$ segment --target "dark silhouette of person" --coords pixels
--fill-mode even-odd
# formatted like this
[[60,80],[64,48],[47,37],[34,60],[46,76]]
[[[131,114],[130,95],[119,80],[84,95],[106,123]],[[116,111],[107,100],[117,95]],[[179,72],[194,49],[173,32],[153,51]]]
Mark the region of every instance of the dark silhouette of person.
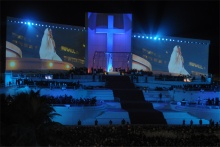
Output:
[[98,125],[98,120],[96,118],[95,123],[95,125]]
[[199,121],[200,127],[202,124],[202,119],[200,119]]
[[81,120],[78,120],[78,125],[81,125]]

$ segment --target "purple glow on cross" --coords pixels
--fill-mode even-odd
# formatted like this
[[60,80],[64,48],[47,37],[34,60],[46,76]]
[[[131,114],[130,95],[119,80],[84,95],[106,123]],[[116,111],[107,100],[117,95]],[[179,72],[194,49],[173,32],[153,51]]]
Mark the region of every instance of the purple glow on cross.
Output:
[[[108,28],[96,28],[96,33],[106,33],[107,35],[107,52],[112,52],[113,48],[113,35],[116,34],[124,34],[125,32],[125,30],[124,29],[120,29],[114,28],[114,16],[110,15],[108,17]],[[112,67],[112,56],[109,56],[109,58],[107,57],[108,58],[107,61],[107,70],[109,73],[109,71]]]

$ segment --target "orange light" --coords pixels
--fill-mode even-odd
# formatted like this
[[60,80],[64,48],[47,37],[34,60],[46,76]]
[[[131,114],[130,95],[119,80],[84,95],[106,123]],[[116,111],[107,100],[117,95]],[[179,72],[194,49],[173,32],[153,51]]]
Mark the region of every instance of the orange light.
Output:
[[67,64],[66,67],[68,69],[71,67]]

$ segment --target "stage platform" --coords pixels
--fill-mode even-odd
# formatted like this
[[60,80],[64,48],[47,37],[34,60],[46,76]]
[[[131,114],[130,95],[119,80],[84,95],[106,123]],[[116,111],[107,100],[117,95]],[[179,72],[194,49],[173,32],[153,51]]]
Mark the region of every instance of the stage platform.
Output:
[[[93,113],[91,112],[93,111],[95,115],[92,117],[89,115],[90,117],[82,119],[82,125],[94,125],[96,119],[97,121],[98,119],[98,124],[101,125],[109,125],[109,121],[111,120],[114,124],[121,124],[122,119],[126,119],[124,120],[128,123],[130,123],[130,119],[128,113],[128,112],[121,108],[121,106],[120,102],[113,100],[102,100],[103,105],[102,107],[92,108],[88,109],[88,112]],[[155,109],[163,113],[164,117],[166,120],[168,125],[181,125],[184,119],[186,121],[186,125],[190,123],[190,120],[193,120],[194,124],[198,126],[200,118],[193,116],[186,112],[179,112],[175,111],[170,108],[169,101],[158,101],[158,98],[157,101],[153,101],[151,102],[153,105],[154,109]],[[81,117],[76,117],[76,114],[80,114],[79,113],[75,113],[76,108],[73,113],[68,112],[73,116],[70,118],[76,118],[74,119],[70,119],[69,117],[63,118],[58,119],[58,120],[62,120],[61,122],[65,125],[77,125],[78,119]],[[6,87],[8,88],[1,88],[0,93],[7,93],[13,95],[12,91],[21,92],[27,92],[30,90],[26,87],[27,88]],[[63,94],[64,93],[68,95],[72,93],[74,91],[71,89],[67,90],[63,90]],[[80,113],[90,114],[89,113],[87,113],[87,108],[83,107],[82,106]],[[46,92],[51,91],[48,89],[40,89],[43,91],[42,95],[47,94]],[[203,119],[202,117],[203,124],[209,124],[209,120]],[[68,105],[64,107],[69,110]],[[54,88],[53,93],[57,90],[55,89]]]
[[120,72],[116,72],[112,71],[113,72],[108,72],[107,75],[112,75],[110,76],[115,75],[117,75],[115,76],[120,75]]

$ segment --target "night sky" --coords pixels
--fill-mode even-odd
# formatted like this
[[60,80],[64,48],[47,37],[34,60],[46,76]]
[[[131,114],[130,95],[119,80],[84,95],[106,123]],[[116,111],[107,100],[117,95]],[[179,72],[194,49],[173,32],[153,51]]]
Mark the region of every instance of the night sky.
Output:
[[155,35],[190,38],[209,40],[211,41],[209,53],[209,73],[219,76],[220,71],[219,46],[219,10],[220,6],[219,1],[143,1],[134,0],[132,1],[114,1],[116,0],[108,1],[82,1],[50,1],[46,0],[44,1],[0,1],[1,21],[1,44],[4,46],[6,30],[5,23],[7,16],[24,19],[28,19],[53,23],[64,24],[78,26],[85,26],[85,13],[88,12],[113,13],[132,13],[133,17],[133,33],[142,33]]

